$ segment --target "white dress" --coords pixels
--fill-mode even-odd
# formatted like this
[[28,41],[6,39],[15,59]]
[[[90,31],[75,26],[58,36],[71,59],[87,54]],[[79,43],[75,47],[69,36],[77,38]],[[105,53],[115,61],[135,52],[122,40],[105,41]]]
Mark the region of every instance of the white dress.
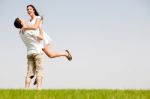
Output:
[[[48,33],[43,32],[43,36],[44,38],[41,42],[41,44],[42,48],[43,48],[53,40],[46,34]],[[41,19],[41,17],[40,16],[36,16],[33,20],[27,22],[28,25],[34,25],[36,21],[36,19]],[[32,30],[36,32],[35,36],[36,35],[39,35],[39,28],[36,30]],[[40,26],[41,28],[41,23]]]

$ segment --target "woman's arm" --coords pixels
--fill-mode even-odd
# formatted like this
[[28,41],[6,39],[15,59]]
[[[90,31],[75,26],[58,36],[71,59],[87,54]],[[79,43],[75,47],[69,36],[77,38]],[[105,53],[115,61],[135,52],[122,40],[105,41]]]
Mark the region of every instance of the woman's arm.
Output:
[[38,40],[43,40],[44,39],[43,35],[43,31],[44,32],[42,28],[39,28],[39,33],[40,33],[37,37]]
[[35,24],[33,25],[28,25],[24,24],[22,28],[22,29],[27,30],[34,30],[38,29],[42,21],[41,19],[37,18]]

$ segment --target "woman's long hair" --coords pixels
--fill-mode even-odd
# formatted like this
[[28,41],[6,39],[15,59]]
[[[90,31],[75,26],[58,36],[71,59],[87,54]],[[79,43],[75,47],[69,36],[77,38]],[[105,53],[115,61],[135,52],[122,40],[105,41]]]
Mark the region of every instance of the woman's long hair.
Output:
[[35,7],[31,4],[26,6],[28,7],[26,8],[31,7],[32,7],[34,11],[34,14],[37,16],[39,16],[39,14]]

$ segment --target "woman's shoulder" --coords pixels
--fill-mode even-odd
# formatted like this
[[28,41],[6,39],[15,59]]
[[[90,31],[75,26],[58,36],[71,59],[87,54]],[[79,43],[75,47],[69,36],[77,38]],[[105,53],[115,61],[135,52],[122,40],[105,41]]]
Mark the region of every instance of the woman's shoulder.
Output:
[[36,16],[36,19],[41,19],[41,16]]

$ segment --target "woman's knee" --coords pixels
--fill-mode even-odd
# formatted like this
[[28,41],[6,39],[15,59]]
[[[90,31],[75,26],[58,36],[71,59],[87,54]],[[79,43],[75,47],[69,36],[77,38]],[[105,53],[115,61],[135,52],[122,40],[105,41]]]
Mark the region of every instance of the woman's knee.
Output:
[[47,53],[48,57],[53,58],[55,57],[55,54],[48,54]]

